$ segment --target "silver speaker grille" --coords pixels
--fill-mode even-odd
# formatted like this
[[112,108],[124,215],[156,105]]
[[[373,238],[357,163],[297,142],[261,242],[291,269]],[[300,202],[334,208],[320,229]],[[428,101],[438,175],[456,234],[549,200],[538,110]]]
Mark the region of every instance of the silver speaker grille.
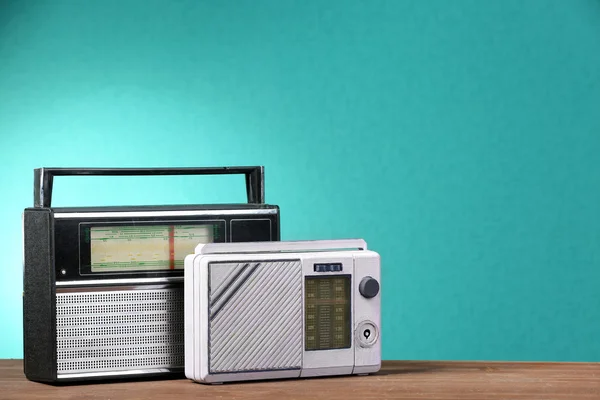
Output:
[[209,344],[209,368],[212,373],[227,372],[243,372],[300,368],[302,355],[302,283],[301,262],[297,260],[283,262],[213,263],[209,266],[210,297],[209,315],[210,321]]
[[89,373],[164,368],[184,368],[184,322],[183,287],[139,290],[135,288],[82,292],[58,292],[56,301],[57,307],[57,374]]

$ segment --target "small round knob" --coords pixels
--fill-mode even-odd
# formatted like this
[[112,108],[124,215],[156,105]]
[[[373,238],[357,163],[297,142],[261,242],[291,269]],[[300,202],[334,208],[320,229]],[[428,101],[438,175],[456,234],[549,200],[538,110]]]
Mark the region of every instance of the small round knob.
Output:
[[379,284],[377,280],[369,276],[367,276],[360,281],[359,287],[359,291],[362,296],[366,298],[373,298],[378,294],[380,289]]
[[364,321],[358,324],[355,336],[357,340],[360,347],[366,348],[370,347],[378,341],[379,335],[378,329],[374,323],[370,321]]

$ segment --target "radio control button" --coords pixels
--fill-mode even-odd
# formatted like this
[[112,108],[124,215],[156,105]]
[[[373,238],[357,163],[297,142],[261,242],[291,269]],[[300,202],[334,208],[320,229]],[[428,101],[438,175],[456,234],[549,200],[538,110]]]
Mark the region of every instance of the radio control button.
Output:
[[356,337],[361,347],[369,347],[374,344],[377,340],[379,335],[377,328],[372,322],[368,321],[364,321],[358,325],[356,332]]
[[360,281],[359,287],[359,291],[362,296],[366,298],[373,298],[378,294],[380,289],[379,284],[377,280],[369,276],[367,276]]

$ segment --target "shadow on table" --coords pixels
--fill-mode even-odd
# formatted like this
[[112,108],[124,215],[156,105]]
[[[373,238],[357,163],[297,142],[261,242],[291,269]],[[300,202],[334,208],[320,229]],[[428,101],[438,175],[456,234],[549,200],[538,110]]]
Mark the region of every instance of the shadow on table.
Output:
[[377,376],[396,375],[404,374],[423,373],[428,373],[438,371],[445,368],[441,364],[433,363],[411,362],[410,361],[404,362],[396,361],[392,363],[388,363],[384,362],[380,371],[371,375]]

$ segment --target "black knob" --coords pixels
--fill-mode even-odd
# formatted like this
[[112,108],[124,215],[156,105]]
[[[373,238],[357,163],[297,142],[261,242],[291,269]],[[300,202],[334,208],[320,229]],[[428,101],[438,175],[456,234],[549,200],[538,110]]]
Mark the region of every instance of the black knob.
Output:
[[367,276],[360,281],[359,287],[359,291],[363,297],[367,298],[371,298],[376,296],[379,292],[379,284],[377,280],[369,276]]

